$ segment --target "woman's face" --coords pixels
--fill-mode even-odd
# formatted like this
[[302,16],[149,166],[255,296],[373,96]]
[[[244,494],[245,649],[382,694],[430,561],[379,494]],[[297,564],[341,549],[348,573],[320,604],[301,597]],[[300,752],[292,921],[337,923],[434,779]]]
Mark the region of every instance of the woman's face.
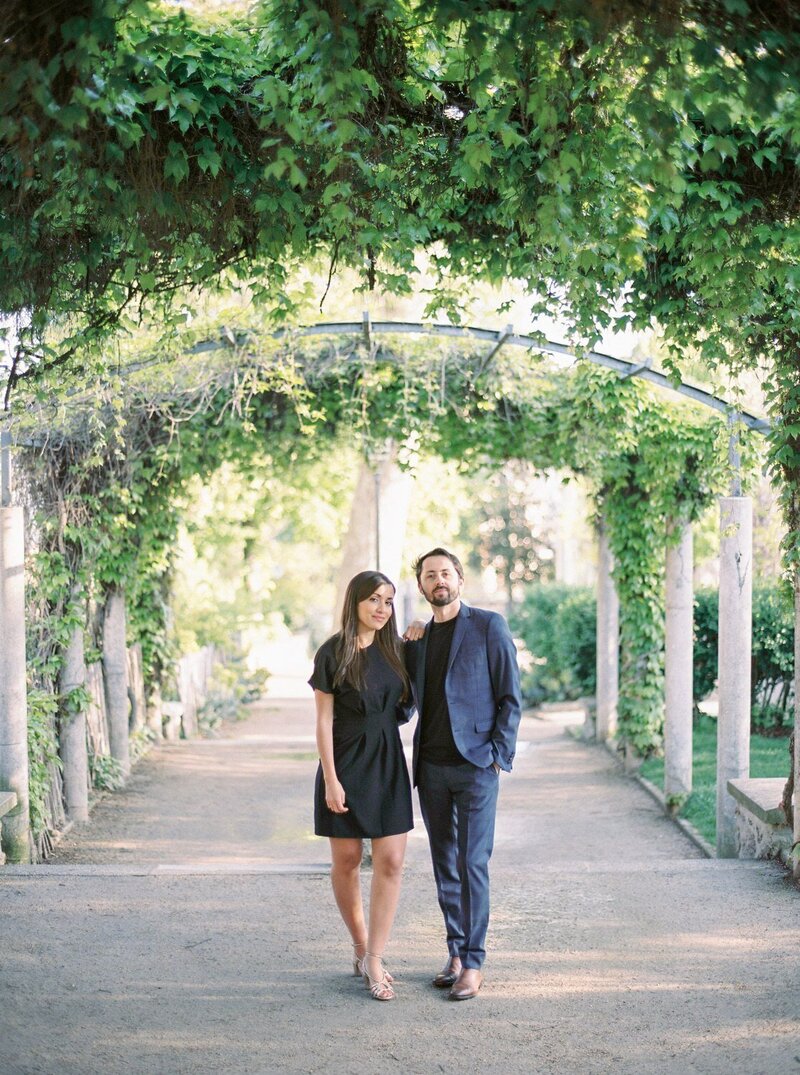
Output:
[[379,631],[391,618],[395,591],[394,587],[388,584],[383,584],[368,597],[357,604],[357,611],[359,630],[368,631]]

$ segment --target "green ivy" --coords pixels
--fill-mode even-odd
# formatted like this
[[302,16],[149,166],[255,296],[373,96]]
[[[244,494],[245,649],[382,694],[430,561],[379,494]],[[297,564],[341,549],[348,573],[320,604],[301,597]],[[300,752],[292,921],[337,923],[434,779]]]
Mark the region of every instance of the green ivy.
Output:
[[121,763],[110,755],[90,753],[88,759],[89,773],[93,788],[100,791],[112,791],[117,790],[123,786],[124,780]]
[[28,691],[27,701],[28,713],[28,745],[30,822],[33,839],[38,840],[47,829],[48,818],[47,799],[51,785],[51,767],[61,768],[61,763],[58,752],[55,724],[58,706],[55,698],[47,692],[33,689]]
[[[622,607],[620,738],[644,754],[658,745],[663,713],[663,637],[662,576],[668,529],[673,519],[694,519],[722,483],[724,456],[720,422],[690,407],[663,404],[644,386],[588,364],[579,364],[572,373],[553,376],[534,360],[527,370],[502,353],[488,370],[480,353],[459,351],[445,343],[435,355],[429,344],[410,345],[389,339],[376,350],[354,349],[333,357],[324,342],[313,345],[326,355],[323,364],[313,348],[303,355],[290,343],[292,362],[276,344],[232,371],[223,353],[218,374],[200,390],[177,383],[173,393],[164,392],[163,373],[156,385],[131,393],[126,409],[107,414],[83,449],[95,462],[88,467],[79,452],[65,471],[62,449],[36,453],[35,467],[51,466],[61,482],[70,548],[80,551],[80,574],[98,600],[108,585],[123,585],[128,595],[130,641],[141,641],[147,682],[154,685],[169,679],[173,654],[167,626],[169,585],[183,489],[191,475],[208,473],[222,457],[263,462],[265,445],[273,459],[292,459],[325,451],[346,428],[368,454],[391,438],[405,444],[410,438],[466,469],[496,466],[510,459],[525,459],[539,466],[571,469],[585,478],[605,521],[616,562],[615,576]],[[44,562],[60,565],[52,550],[43,549]]]

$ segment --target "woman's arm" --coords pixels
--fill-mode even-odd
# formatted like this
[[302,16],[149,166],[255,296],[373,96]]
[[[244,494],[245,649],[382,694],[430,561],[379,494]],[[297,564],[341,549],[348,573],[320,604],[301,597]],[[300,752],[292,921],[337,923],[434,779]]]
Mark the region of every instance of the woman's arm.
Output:
[[334,813],[349,812],[345,802],[345,792],[336,775],[333,746],[333,695],[314,689],[316,712],[316,739],[325,785],[325,799],[327,807]]

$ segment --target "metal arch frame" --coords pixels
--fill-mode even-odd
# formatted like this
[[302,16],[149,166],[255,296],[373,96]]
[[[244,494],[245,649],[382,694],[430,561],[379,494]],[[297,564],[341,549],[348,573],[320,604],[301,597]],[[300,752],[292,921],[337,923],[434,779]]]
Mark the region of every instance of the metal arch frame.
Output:
[[[272,335],[278,339],[288,335],[308,336],[319,335],[364,335],[367,340],[374,334],[390,334],[405,333],[422,335],[445,336],[486,340],[494,345],[484,358],[484,368],[502,346],[515,346],[577,360],[583,358],[617,372],[621,379],[636,377],[649,382],[664,390],[674,392],[719,412],[733,422],[740,422],[748,428],[763,434],[770,432],[771,425],[768,420],[736,409],[727,401],[704,390],[683,382],[676,385],[668,377],[651,369],[652,357],[648,357],[644,362],[632,362],[592,350],[577,356],[565,345],[549,340],[543,342],[535,337],[515,333],[510,325],[500,331],[473,327],[405,322],[372,321],[366,313],[362,322],[323,322],[296,330],[282,330]],[[197,349],[209,350],[218,345],[199,345]]]
[[[738,410],[727,401],[711,393],[684,382],[676,384],[665,375],[652,369],[653,356],[647,356],[643,362],[632,362],[591,349],[577,357],[567,345],[514,332],[510,324],[500,331],[471,326],[463,327],[444,324],[428,324],[413,322],[373,321],[366,311],[361,322],[322,322],[296,329],[281,329],[271,334],[276,341],[291,336],[342,335],[361,336],[369,348],[374,334],[410,334],[467,338],[485,340],[493,345],[484,357],[481,366],[481,372],[501,348],[510,345],[577,360],[583,358],[617,372],[622,380],[632,377],[643,379],[662,389],[682,395],[723,414],[733,424],[740,422],[751,430],[765,434],[772,428],[769,420]],[[236,335],[228,328],[220,338],[202,341],[189,349],[188,354],[205,353],[227,347],[245,347],[250,336],[246,331]],[[150,363],[139,363],[128,369],[140,369]]]
[[[293,330],[279,330],[271,335],[277,340],[290,336],[361,335],[369,347],[374,334],[413,334],[485,340],[492,345],[481,362],[481,372],[503,346],[515,346],[577,360],[570,348],[557,342],[515,333],[511,324],[499,331],[471,326],[465,327],[442,324],[427,324],[415,322],[373,321],[366,311],[361,322],[323,322]],[[580,357],[617,372],[621,379],[636,377],[647,381],[662,389],[676,393],[721,413],[733,424],[739,422],[757,433],[766,434],[772,429],[769,421],[736,409],[724,399],[682,381],[677,385],[664,375],[651,369],[652,357],[648,356],[643,362],[637,363],[614,357],[591,349]],[[2,429],[0,433],[0,503],[5,506],[11,503],[11,481],[10,452],[13,440],[10,430]],[[219,339],[202,341],[188,350],[187,354],[199,354],[227,347],[246,346],[249,333],[237,334],[227,328]],[[145,361],[127,368],[132,371],[141,369],[152,363]]]

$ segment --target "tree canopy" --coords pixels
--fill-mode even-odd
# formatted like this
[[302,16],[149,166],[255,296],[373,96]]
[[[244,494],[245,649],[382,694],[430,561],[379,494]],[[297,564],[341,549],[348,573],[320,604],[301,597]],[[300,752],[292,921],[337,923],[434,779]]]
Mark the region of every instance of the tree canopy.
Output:
[[366,287],[402,290],[414,287],[416,256],[427,250],[440,277],[430,304],[458,317],[458,280],[465,275],[526,280],[539,306],[558,307],[587,341],[612,322],[661,323],[677,344],[701,346],[710,361],[744,362],[796,330],[793,297],[797,282],[800,5],[680,0],[652,7],[629,3],[510,0],[308,0],[257,4],[253,21],[206,22],[147,0],[81,0],[77,3],[9,0],[0,16],[6,46],[0,61],[0,249],[6,270],[0,283],[0,309],[22,317],[23,338],[10,381],[63,361],[150,301],[226,275],[248,282],[257,298],[287,316],[285,282],[293,262],[322,253],[335,265],[357,265]]

